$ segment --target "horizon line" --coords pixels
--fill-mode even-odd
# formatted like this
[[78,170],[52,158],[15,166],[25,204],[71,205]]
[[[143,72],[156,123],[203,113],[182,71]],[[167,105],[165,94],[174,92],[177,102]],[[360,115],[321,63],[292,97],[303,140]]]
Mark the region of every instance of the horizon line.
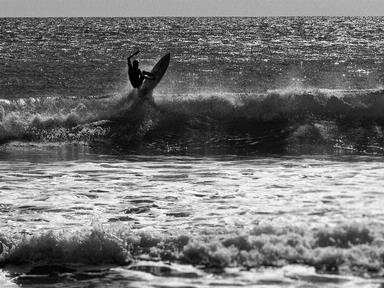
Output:
[[247,16],[241,15],[226,15],[220,16],[216,15],[210,16],[201,16],[203,15],[195,16],[189,16],[183,15],[179,16],[169,15],[147,15],[139,16],[141,15],[125,16],[108,16],[98,15],[92,16],[88,15],[82,16],[66,16],[62,15],[48,16],[44,15],[38,16],[27,16],[23,15],[17,16],[4,16],[0,15],[0,19],[9,18],[285,18],[283,17],[290,18],[294,17],[301,18],[315,17],[330,18],[335,18],[339,17],[350,18],[373,18],[371,17],[380,18],[384,18],[384,15],[264,15]]

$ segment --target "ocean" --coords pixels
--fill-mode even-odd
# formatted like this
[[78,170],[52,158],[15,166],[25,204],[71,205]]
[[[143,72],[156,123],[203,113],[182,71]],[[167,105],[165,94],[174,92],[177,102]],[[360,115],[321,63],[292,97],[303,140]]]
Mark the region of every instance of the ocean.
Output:
[[[236,18],[0,18],[0,287],[378,287],[384,287],[384,194],[383,190],[384,118],[384,37],[384,17],[278,17]],[[136,56],[142,69],[149,71],[164,54],[171,53],[170,67],[152,94],[157,108],[144,101],[133,110],[125,104],[131,92],[127,72],[127,57],[137,50],[142,51]]]

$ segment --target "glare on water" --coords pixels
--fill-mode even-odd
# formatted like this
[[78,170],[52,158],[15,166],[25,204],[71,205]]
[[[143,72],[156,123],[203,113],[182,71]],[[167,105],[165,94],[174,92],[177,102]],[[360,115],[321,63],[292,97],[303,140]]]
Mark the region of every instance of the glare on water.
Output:
[[89,225],[93,221],[108,222],[123,221],[135,228],[152,227],[165,231],[175,226],[192,231],[207,228],[256,225],[262,221],[272,221],[282,223],[300,223],[309,225],[339,223],[352,219],[356,221],[365,220],[382,222],[384,213],[382,209],[384,180],[382,176],[384,169],[381,161],[372,161],[368,158],[296,157],[215,157],[195,157],[135,156],[119,158],[110,155],[96,159],[81,159],[66,161],[55,159],[39,162],[3,160],[0,170],[1,209],[8,213],[2,213],[1,230],[33,232],[42,229],[61,229]]
[[[12,146],[3,150],[0,172],[1,232],[10,235],[36,235],[51,231],[59,233],[71,233],[97,225],[122,225],[131,231],[151,230],[164,236],[179,233],[190,235],[210,235],[211,245],[216,245],[215,238],[232,233],[244,236],[256,227],[299,227],[307,231],[346,224],[365,223],[369,226],[383,223],[383,164],[377,158],[353,156],[348,157],[294,156],[279,157],[271,155],[248,157],[229,156],[213,157],[188,157],[91,155],[86,150],[67,145],[47,149],[43,147],[27,148],[36,152],[24,154],[25,147]],[[328,276],[316,274],[313,268],[302,266],[286,266],[278,269],[265,267],[260,270],[247,272],[235,267],[226,267],[225,273],[215,276],[193,267],[174,264],[170,266],[163,262],[138,262],[127,269],[123,267],[106,270],[97,276],[97,288],[110,283],[131,283],[132,287],[150,286],[160,282],[165,287],[188,285],[203,287],[214,285],[271,285],[295,287],[297,280],[312,283],[326,283],[321,287],[334,287],[338,285],[376,287],[374,280],[364,280],[350,276]]]

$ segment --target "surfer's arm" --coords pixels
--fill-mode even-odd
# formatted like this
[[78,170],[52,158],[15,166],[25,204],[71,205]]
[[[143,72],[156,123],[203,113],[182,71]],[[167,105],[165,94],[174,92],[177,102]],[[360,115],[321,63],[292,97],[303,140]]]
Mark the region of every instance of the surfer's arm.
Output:
[[126,59],[128,59],[129,62],[130,60],[130,59],[136,55],[141,51],[138,50]]
[[127,63],[129,68],[132,68],[131,58],[138,54],[140,52],[138,49],[136,52],[131,55],[132,56],[127,57]]

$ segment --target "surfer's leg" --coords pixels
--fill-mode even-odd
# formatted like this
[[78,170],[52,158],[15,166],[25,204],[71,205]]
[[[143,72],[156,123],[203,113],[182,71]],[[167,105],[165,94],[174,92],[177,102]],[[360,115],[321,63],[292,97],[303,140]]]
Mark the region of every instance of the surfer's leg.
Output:
[[142,73],[145,78],[145,79],[154,80],[155,80],[155,75],[149,72],[145,71],[142,72]]
[[138,86],[139,88],[142,84],[145,78],[145,76],[141,74],[139,77],[138,82]]

